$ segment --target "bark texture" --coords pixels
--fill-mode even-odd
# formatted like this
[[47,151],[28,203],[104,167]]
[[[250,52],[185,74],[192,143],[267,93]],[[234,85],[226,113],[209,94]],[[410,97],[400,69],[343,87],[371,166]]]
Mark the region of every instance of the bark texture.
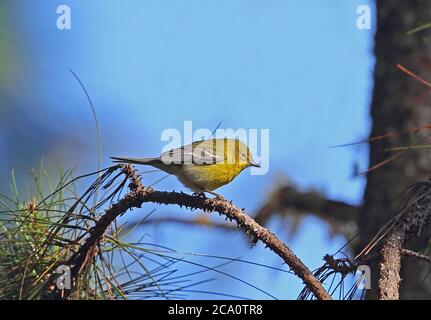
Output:
[[[429,22],[431,15],[431,0],[414,0],[410,1],[377,1],[377,28],[374,51],[376,58],[374,77],[374,87],[371,110],[372,124],[371,137],[394,131],[400,131],[431,122],[431,95],[427,88],[398,70],[395,65],[399,63],[411,69],[426,79],[431,79],[430,31],[425,31],[412,35],[407,35],[406,32],[425,22]],[[430,175],[431,163],[431,152],[427,150],[414,150],[368,174],[363,206],[360,211],[358,224],[361,235],[357,250],[359,251],[395,213],[393,201],[405,188],[417,182],[425,180]],[[406,262],[403,266],[401,276],[403,280],[400,298],[431,298],[430,288],[423,280],[425,273],[418,264]],[[371,143],[369,159],[371,166],[387,159],[390,155],[383,149],[410,145],[429,132],[424,132],[417,135],[397,135],[383,141]],[[426,244],[427,237],[423,234],[416,242],[413,247],[418,250],[423,249]],[[375,289],[377,289],[377,272],[373,272]],[[375,264],[371,270],[378,270]],[[395,294],[391,298],[397,298]]]

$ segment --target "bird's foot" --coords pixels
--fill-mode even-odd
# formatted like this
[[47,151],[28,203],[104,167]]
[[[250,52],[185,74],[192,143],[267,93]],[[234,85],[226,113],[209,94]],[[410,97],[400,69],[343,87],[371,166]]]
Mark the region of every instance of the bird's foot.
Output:
[[215,199],[221,200],[225,200],[223,196],[215,192],[211,191],[204,191],[200,192],[195,192],[191,195],[196,196],[198,196],[203,198],[208,199],[208,198],[205,193],[209,193],[215,196],[214,200]]
[[191,195],[196,196],[198,196],[203,198],[207,198],[205,194],[205,192],[195,192]]

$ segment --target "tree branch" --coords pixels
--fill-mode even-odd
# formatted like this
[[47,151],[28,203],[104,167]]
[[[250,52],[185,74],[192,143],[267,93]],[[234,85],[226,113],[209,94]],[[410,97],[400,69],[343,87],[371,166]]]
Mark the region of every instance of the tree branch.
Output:
[[380,299],[387,300],[399,299],[399,285],[401,281],[400,273],[401,265],[401,257],[403,253],[403,247],[410,237],[417,237],[430,220],[431,214],[431,182],[425,182],[415,185],[411,195],[411,199],[410,203],[404,211],[399,214],[388,234],[384,240],[381,250],[380,249],[381,260],[379,264],[379,283]]
[[331,200],[326,198],[319,193],[314,191],[301,192],[294,186],[290,185],[286,185],[280,187],[270,195],[268,200],[258,211],[255,217],[256,222],[262,225],[265,225],[273,213],[285,214],[291,210],[305,213],[314,214],[331,225],[334,230],[344,233],[344,231],[337,230],[341,227],[345,227],[347,223],[356,223],[359,209],[359,207],[340,201]]
[[431,257],[414,251],[406,249],[403,249],[402,251],[402,255],[406,257],[412,258],[429,263],[431,264]]
[[200,209],[206,212],[217,212],[231,220],[235,220],[239,228],[243,229],[245,233],[253,237],[254,243],[260,240],[269,248],[283,259],[286,264],[290,267],[297,276],[301,278],[314,294],[316,298],[330,301],[331,297],[316,278],[297,256],[292,252],[290,248],[267,229],[261,226],[241,209],[237,208],[230,202],[216,198],[210,199],[200,196],[193,196],[182,193],[174,192],[157,191],[151,188],[143,186],[135,170],[130,166],[126,165],[121,168],[131,181],[129,187],[131,191],[124,196],[120,201],[110,207],[90,231],[90,236],[75,254],[70,258],[69,263],[73,279],[77,279],[77,276],[87,267],[91,257],[95,254],[96,250],[97,244],[102,238],[110,224],[118,217],[131,208],[140,208],[144,203],[149,202],[161,204],[173,204],[188,208],[192,210],[196,209]]

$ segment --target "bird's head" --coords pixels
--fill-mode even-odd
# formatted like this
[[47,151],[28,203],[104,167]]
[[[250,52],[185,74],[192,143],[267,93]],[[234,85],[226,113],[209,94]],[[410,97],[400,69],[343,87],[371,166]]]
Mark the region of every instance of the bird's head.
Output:
[[240,140],[236,139],[237,140],[232,140],[235,146],[234,145],[235,153],[234,151],[235,156],[235,160],[234,158],[235,163],[238,163],[246,168],[251,166],[260,168],[260,164],[256,162],[253,158],[252,153],[248,146]]

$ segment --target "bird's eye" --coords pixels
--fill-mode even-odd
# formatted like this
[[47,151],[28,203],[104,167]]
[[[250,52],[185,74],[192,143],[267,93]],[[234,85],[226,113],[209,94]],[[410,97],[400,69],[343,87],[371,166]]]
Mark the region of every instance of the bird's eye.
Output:
[[241,154],[241,158],[245,160],[247,159],[247,155],[243,152]]

